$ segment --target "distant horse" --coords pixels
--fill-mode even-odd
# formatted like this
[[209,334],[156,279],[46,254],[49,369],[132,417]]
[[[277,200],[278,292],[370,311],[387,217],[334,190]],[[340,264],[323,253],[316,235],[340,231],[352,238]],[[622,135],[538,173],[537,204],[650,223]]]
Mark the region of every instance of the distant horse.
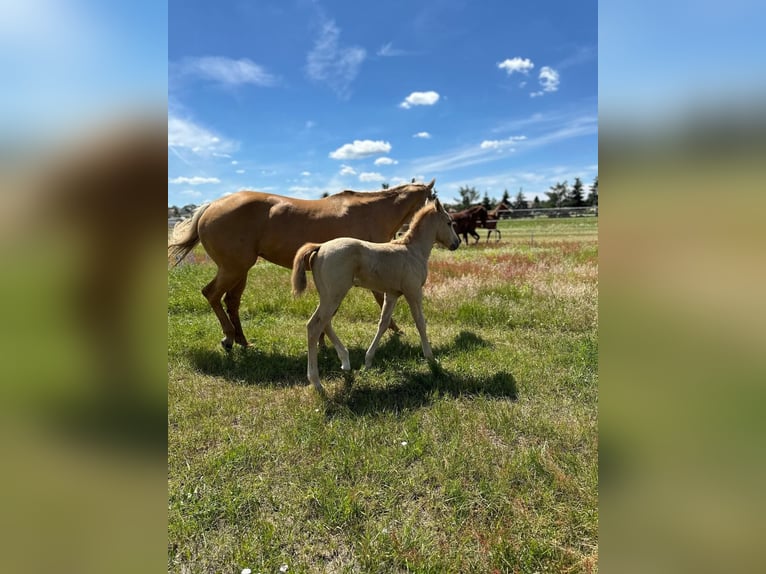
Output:
[[[248,271],[259,257],[286,268],[291,268],[296,251],[308,241],[322,242],[339,237],[353,237],[373,242],[388,242],[400,227],[431,197],[434,184],[434,179],[428,184],[406,184],[380,191],[362,193],[348,190],[317,200],[305,200],[244,190],[199,207],[190,219],[177,224],[168,245],[168,257],[173,265],[177,264],[200,242],[218,268],[216,277],[201,290],[217,316],[224,333],[222,346],[229,351],[235,342],[243,346],[249,345],[242,329],[239,313],[240,301],[246,285]],[[377,302],[383,306],[383,294],[374,292]],[[399,330],[391,320],[390,328]],[[221,301],[222,297],[226,305],[225,311]]]
[[428,360],[434,356],[426,335],[426,325],[422,310],[422,289],[427,277],[429,256],[435,241],[454,251],[461,242],[452,226],[450,217],[437,199],[421,208],[414,216],[406,234],[401,238],[382,244],[347,238],[335,239],[322,244],[306,243],[295,255],[291,277],[294,295],[299,296],[306,288],[306,270],[311,269],[320,299],[319,305],[307,324],[308,344],[308,379],[320,393],[325,393],[318,376],[317,348],[320,335],[323,331],[333,343],[342,364],[342,370],[351,370],[348,352],[332,329],[331,321],[340,304],[352,286],[360,286],[386,293],[376,335],[365,355],[365,366],[370,367],[381,337],[392,316],[398,298],[404,294],[420,335],[423,352]]
[[482,227],[488,230],[487,241],[488,242],[491,234],[494,230],[497,236],[496,241],[501,240],[501,232],[497,228],[497,224],[500,217],[500,212],[510,210],[510,206],[501,201],[493,210],[488,211],[488,218]]
[[465,244],[468,245],[468,233],[474,238],[477,244],[481,237],[476,232],[478,221],[485,225],[489,214],[484,206],[478,205],[456,213],[451,214],[456,233],[463,236]]

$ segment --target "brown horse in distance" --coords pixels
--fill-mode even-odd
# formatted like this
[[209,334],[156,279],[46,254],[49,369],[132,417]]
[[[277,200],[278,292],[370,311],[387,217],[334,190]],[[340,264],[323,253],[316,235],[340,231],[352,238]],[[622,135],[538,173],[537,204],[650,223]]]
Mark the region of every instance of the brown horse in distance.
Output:
[[451,214],[456,233],[463,236],[465,244],[468,245],[468,233],[474,238],[477,244],[481,237],[476,233],[476,228],[479,222],[486,224],[488,213],[485,207],[479,205]]
[[511,209],[509,205],[501,201],[496,207],[488,212],[488,218],[482,227],[488,230],[487,243],[493,231],[496,233],[498,242],[501,238],[501,232],[497,228],[497,224],[499,220],[501,211],[506,211]]
[[[245,288],[249,269],[261,258],[291,270],[295,253],[307,242],[321,243],[339,237],[351,237],[378,243],[386,242],[393,238],[397,230],[431,198],[435,179],[428,184],[406,184],[376,192],[357,192],[348,190],[317,200],[304,200],[251,191],[242,191],[201,206],[190,219],[177,224],[168,245],[168,257],[173,265],[177,264],[201,241],[206,252],[218,267],[216,277],[201,290],[220,322],[225,337],[221,342],[225,349],[232,349],[234,341],[243,346],[249,345],[243,332],[239,314],[240,301]],[[383,304],[383,294],[373,292],[379,304]],[[389,327],[398,330],[392,320]]]

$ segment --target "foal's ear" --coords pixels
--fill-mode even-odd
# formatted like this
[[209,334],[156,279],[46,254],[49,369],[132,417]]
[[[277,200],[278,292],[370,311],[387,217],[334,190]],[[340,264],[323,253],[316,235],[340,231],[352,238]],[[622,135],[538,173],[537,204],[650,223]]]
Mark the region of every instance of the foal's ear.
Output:
[[435,178],[433,178],[430,183],[426,186],[427,188],[432,189],[434,187],[435,183]]

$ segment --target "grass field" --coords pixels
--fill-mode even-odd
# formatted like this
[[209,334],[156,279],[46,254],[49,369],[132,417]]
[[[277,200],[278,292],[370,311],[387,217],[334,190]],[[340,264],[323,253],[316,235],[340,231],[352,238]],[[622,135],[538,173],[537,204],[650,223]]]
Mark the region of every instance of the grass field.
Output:
[[303,299],[291,298],[288,270],[261,261],[251,270],[242,308],[244,331],[254,346],[227,354],[220,348],[220,325],[200,292],[215,270],[202,251],[169,273],[168,334],[168,479],[169,483],[168,570],[174,572],[272,573],[288,567],[288,572],[596,572],[598,568],[598,446],[597,423],[598,379],[598,246],[596,218],[501,222],[502,241],[469,246],[454,251],[433,250],[424,306],[430,339],[439,364],[431,366],[423,360],[418,336],[405,301],[401,300],[394,316],[405,333],[383,337],[372,370],[359,370],[375,330],[379,310],[368,292],[353,289],[334,318],[335,329],[350,351],[354,372],[344,375],[333,348],[321,350],[318,369],[331,400],[325,402],[306,382],[306,323],[318,301],[312,284]]

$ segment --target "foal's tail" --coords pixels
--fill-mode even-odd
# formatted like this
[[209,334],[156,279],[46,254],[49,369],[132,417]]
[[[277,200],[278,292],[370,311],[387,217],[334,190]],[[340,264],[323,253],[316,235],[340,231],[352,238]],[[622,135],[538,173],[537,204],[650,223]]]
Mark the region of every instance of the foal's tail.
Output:
[[306,270],[312,270],[312,261],[322,244],[314,243],[306,243],[298,250],[294,258],[293,262],[291,279],[292,285],[292,291],[294,296],[300,296],[305,290],[307,286]]
[[200,240],[197,228],[198,221],[210,204],[208,203],[201,206],[195,210],[191,218],[180,221],[174,226],[171,238],[168,243],[168,261],[174,266],[181,262],[186,256],[196,245]]

